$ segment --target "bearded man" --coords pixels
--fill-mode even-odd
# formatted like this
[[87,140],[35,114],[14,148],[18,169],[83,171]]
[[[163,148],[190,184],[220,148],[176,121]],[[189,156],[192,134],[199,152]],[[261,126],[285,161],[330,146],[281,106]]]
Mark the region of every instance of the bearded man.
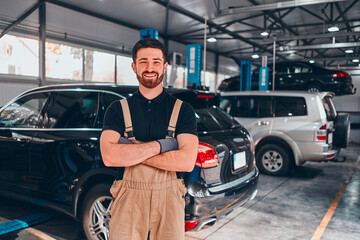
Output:
[[137,41],[132,50],[133,61],[132,66],[139,82],[139,90],[125,100],[117,101],[111,104],[105,114],[103,130],[100,140],[101,152],[104,164],[109,167],[119,167],[119,175],[110,190],[114,200],[112,205],[109,235],[111,240],[124,239],[156,239],[177,240],[184,239],[184,213],[186,188],[183,181],[176,172],[191,172],[194,166],[197,154],[198,142],[195,113],[190,104],[180,101],[171,95],[163,88],[162,81],[168,65],[166,58],[166,48],[160,41],[149,38]]

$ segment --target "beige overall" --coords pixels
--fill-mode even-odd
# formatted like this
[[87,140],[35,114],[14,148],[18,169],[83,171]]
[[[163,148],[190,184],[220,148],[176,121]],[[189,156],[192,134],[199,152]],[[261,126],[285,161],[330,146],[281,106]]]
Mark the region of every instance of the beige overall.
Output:
[[[115,180],[110,190],[114,200],[111,211],[111,219],[109,229],[109,240],[126,240],[130,239],[137,240],[144,240],[148,239],[153,240],[177,240],[184,239],[184,210],[185,204],[184,197],[187,191],[182,180],[177,178],[176,172],[163,170],[142,164],[137,165],[125,168],[123,180]],[[121,99],[125,123],[125,137],[134,143],[139,143],[133,136],[129,137],[132,127],[131,119],[127,101]],[[168,129],[171,131],[173,137],[180,107],[182,102],[178,99],[174,106]]]

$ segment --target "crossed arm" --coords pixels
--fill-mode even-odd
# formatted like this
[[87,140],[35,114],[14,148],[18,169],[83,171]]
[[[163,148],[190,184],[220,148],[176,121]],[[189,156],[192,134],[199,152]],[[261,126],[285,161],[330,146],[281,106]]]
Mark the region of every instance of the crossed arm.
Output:
[[121,136],[118,132],[111,130],[104,130],[101,136],[100,141],[101,154],[105,165],[111,167],[123,167],[132,166],[141,163],[161,169],[171,171],[184,171],[188,172],[192,171],[196,160],[198,145],[198,140],[197,136],[190,134],[179,134],[177,138],[179,149],[177,150],[167,152],[160,154],[160,145],[157,141],[135,144],[124,144],[118,143]]

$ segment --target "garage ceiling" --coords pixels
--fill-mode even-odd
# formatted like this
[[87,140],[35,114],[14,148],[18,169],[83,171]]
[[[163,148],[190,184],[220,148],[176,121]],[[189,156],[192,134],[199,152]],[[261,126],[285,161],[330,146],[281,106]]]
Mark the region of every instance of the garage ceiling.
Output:
[[[278,60],[312,59],[316,62],[329,67],[354,67],[360,65],[352,59],[359,59],[360,51],[360,1],[356,0],[287,0],[283,1],[263,0],[248,0],[244,1],[228,0],[135,0],[129,1],[106,0],[45,0],[47,2],[123,25],[135,29],[150,28],[157,29],[163,38],[186,44],[195,43],[204,43],[204,31],[205,21],[207,17],[206,36],[218,39],[213,43],[207,42],[207,50],[233,59],[238,63],[244,59],[252,59],[251,56],[255,53],[261,56],[268,55],[268,61],[272,61],[274,41],[276,41],[276,55]],[[328,32],[329,26],[337,26],[340,30],[336,32]],[[254,65],[261,65],[261,57],[254,61]],[[268,36],[260,35],[264,31],[269,32]],[[345,53],[345,50],[352,50],[352,53]]]

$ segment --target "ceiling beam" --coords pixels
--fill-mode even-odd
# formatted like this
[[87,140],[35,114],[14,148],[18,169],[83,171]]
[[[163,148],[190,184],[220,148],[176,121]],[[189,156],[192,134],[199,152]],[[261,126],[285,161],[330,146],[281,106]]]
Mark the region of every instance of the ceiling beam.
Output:
[[290,1],[278,2],[272,3],[253,6],[241,7],[230,7],[227,9],[219,10],[215,12],[215,16],[222,16],[253,11],[263,11],[280,9],[287,8],[291,8],[300,6],[311,5],[327,3],[334,2],[341,2],[346,0],[294,0]]
[[12,23],[2,31],[0,35],[0,39],[9,32],[13,29],[20,23],[30,15],[36,10],[38,9],[40,5],[44,4],[44,2],[42,1],[40,1],[35,4],[28,10],[22,15],[14,22]]
[[311,45],[295,46],[288,46],[288,50],[297,50],[314,49],[321,49],[338,48],[343,48],[354,47],[358,47],[360,46],[360,42],[350,42],[345,43],[338,43],[320,44]]
[[[268,52],[272,53],[272,50],[270,50],[264,47],[260,44],[251,41],[247,38],[237,34],[227,29],[216,24],[213,21],[209,20],[207,22],[208,26],[220,31],[231,36],[235,39],[241,40],[241,41],[246,43],[266,52]],[[206,22],[204,18],[196,14],[177,5],[172,3],[170,3],[170,9],[181,14],[203,23]],[[167,3],[161,0],[151,0],[165,7]]]

